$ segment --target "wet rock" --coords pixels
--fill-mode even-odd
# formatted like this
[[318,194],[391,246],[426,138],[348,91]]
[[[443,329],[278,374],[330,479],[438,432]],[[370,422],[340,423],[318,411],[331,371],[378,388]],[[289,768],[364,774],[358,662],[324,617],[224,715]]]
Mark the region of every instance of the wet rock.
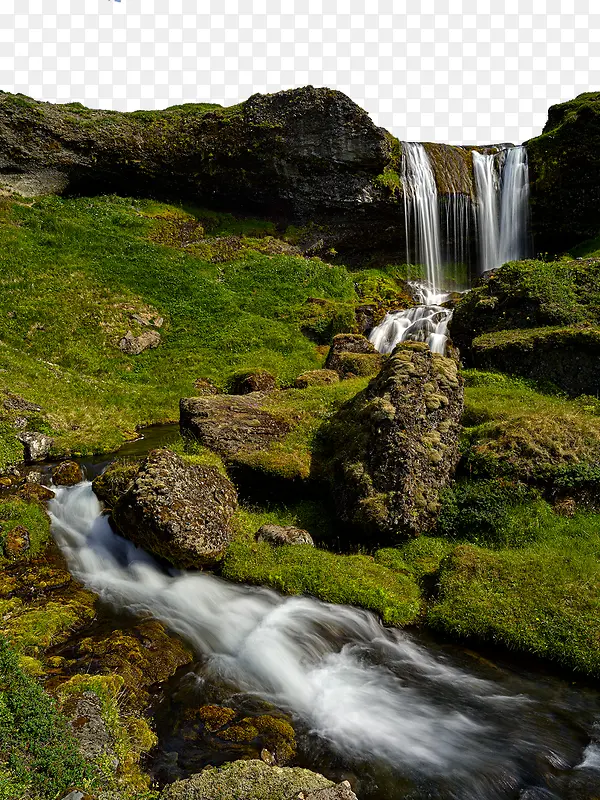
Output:
[[56,495],[53,491],[47,487],[35,482],[27,481],[17,490],[16,495],[27,502],[39,502],[44,503],[52,499]]
[[296,800],[357,800],[357,797],[352,790],[351,785],[348,781],[344,781],[337,785],[317,790],[306,793],[302,793],[296,796]]
[[273,545],[300,544],[305,544],[314,545],[311,535],[305,530],[292,526],[280,526],[272,524],[264,524],[257,532],[255,537],[258,542],[267,542]]
[[33,463],[46,460],[54,444],[54,439],[42,433],[36,432],[21,432],[17,437],[20,442],[24,445],[24,458],[27,463]]
[[232,762],[221,767],[209,767],[185,780],[176,782],[166,787],[161,796],[161,800],[238,800],[242,798],[246,800],[288,800],[297,797],[301,793],[306,794],[315,790],[333,787],[333,783],[321,775],[302,768],[297,768],[270,766],[259,760],[244,760]]
[[182,399],[180,403],[180,424],[182,433],[190,435],[196,439],[203,445],[225,457],[235,455],[241,452],[253,452],[265,449],[272,443],[283,437],[290,429],[289,423],[260,408],[265,396],[261,393],[256,392],[245,396],[222,395],[211,397],[192,398]]
[[459,456],[458,446],[463,402],[463,385],[456,360],[432,353],[424,343],[406,343],[397,347],[379,374],[366,389],[347,403],[322,430],[323,438],[320,457],[325,477],[329,478],[336,507],[341,519],[357,527],[369,538],[415,536],[434,528],[439,510],[439,494],[451,478]]
[[311,386],[323,386],[332,385],[339,382],[340,378],[338,371],[330,369],[321,369],[308,371],[303,373],[297,377],[294,383],[294,388],[307,388]]
[[239,373],[233,376],[231,380],[231,393],[234,395],[244,395],[255,392],[268,392],[276,389],[276,381],[275,376],[265,370],[255,370],[246,372]]
[[5,555],[11,559],[19,559],[29,551],[31,543],[29,531],[23,525],[17,525],[5,534],[3,547]]
[[132,332],[128,331],[126,335],[119,341],[119,347],[122,352],[128,355],[138,355],[148,349],[152,349],[158,347],[161,342],[161,336],[156,330],[143,331],[139,336],[134,336]]
[[74,461],[66,461],[59,464],[52,472],[52,479],[54,484],[58,486],[72,486],[83,481],[85,478],[84,473],[80,465]]
[[140,465],[139,461],[123,459],[118,459],[110,464],[101,475],[97,476],[92,482],[92,488],[97,497],[105,504],[108,509],[113,508],[122,495],[131,487],[133,481],[139,470]]
[[129,489],[118,501],[113,510],[113,519],[119,531],[133,542],[178,567],[199,567],[219,560],[232,537],[231,520],[237,504],[237,495],[232,483],[214,467],[187,464],[178,455],[167,450],[152,450],[142,464]]
[[338,372],[342,377],[353,376],[368,376],[376,374],[379,370],[383,362],[382,356],[378,353],[372,343],[362,335],[356,334],[338,334],[334,338],[326,360],[325,368]]

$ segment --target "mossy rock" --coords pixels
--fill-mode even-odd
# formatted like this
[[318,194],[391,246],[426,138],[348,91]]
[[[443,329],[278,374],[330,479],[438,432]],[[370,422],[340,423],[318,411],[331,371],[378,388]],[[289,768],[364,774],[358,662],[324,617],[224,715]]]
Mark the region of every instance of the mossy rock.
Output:
[[303,373],[297,377],[294,383],[294,388],[302,389],[311,386],[326,386],[338,383],[340,379],[338,371],[326,369],[308,371]]
[[64,461],[52,470],[52,476],[53,483],[58,486],[72,486],[84,480],[84,473],[80,465],[74,461]]
[[97,497],[109,508],[113,508],[121,497],[130,487],[140,467],[140,461],[127,459],[117,459],[110,464],[104,471],[104,472],[92,481],[92,488]]
[[523,376],[544,385],[554,385],[573,397],[582,394],[596,395],[600,390],[600,328],[583,327],[559,328],[548,327],[519,330],[510,330],[485,334],[477,337],[472,341],[470,362],[477,368],[485,370],[496,369],[510,374]]
[[242,371],[235,374],[229,379],[228,384],[229,391],[234,395],[244,395],[255,392],[267,392],[276,389],[276,377],[266,370],[258,369],[259,370]]

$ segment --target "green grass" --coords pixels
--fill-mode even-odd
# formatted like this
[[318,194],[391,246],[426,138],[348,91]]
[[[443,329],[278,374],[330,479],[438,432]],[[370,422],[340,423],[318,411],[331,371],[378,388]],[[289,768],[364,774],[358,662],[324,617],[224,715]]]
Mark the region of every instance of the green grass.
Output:
[[17,499],[12,500],[0,501],[0,567],[6,554],[3,549],[7,537],[14,528],[21,526],[28,531],[30,542],[30,547],[26,554],[27,559],[40,553],[50,539],[50,526],[49,519],[43,508],[35,504],[31,504]]
[[[228,261],[213,260],[210,238],[208,257],[201,258],[180,237],[161,245],[154,240],[165,221],[178,220],[178,227],[198,231],[197,216],[216,234],[259,235],[273,232],[267,223],[195,210],[195,218],[183,210],[148,201],[112,197],[73,199],[49,197],[29,205],[14,203],[0,211],[0,384],[41,404],[56,439],[57,452],[86,452],[113,449],[139,425],[176,419],[178,398],[192,394],[194,379],[205,377],[224,387],[229,374],[240,369],[264,368],[274,373],[282,385],[291,383],[300,372],[322,366],[323,353],[300,332],[310,297],[329,301],[331,313],[357,302],[352,278],[344,268],[292,255],[269,255],[245,246],[233,250]],[[130,318],[136,312],[156,313],[164,318],[161,346],[135,357],[121,354],[117,342],[130,328],[136,335],[142,328]],[[13,458],[11,435],[0,432],[0,460]]]
[[89,785],[90,771],[79,754],[65,719],[58,712],[54,703],[33,678],[22,671],[17,657],[0,636],[0,800],[14,800],[26,796],[35,800],[53,800],[64,795],[71,786],[85,787]]

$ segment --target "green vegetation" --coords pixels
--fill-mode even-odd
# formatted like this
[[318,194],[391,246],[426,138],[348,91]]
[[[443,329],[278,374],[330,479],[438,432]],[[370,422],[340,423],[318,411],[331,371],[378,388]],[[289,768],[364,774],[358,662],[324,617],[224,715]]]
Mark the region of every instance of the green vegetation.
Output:
[[[289,254],[266,255],[251,248],[252,242],[220,260],[195,255],[180,233],[187,228],[209,245],[218,239],[205,239],[197,219],[183,210],[152,202],[111,197],[72,199],[49,197],[31,204],[13,203],[0,212],[0,386],[6,387],[43,406],[46,423],[55,438],[57,452],[85,453],[115,449],[139,425],[176,419],[178,398],[192,394],[194,381],[203,376],[223,387],[227,375],[239,369],[266,368],[288,385],[301,372],[322,366],[323,354],[301,333],[310,297],[327,301],[327,314],[347,316],[356,299],[352,278],[343,268]],[[153,327],[142,319],[163,318],[160,346],[136,356],[124,355],[117,345],[128,329],[136,335]],[[209,218],[214,230],[238,237],[250,228],[254,234],[265,233],[265,224],[194,210],[200,219]],[[5,462],[13,458],[14,436],[2,430],[0,434],[0,454]],[[178,234],[165,244],[156,243],[161,227],[175,220]]]
[[227,551],[223,568],[223,576],[229,579],[249,583],[269,586],[285,594],[310,594],[326,602],[356,605],[377,612],[387,624],[404,625],[417,621],[421,611],[421,602],[419,589],[408,569],[400,570],[398,564],[393,571],[366,555],[338,555],[306,545],[288,545],[275,548],[266,543],[253,543],[241,540],[231,544]]
[[18,499],[0,501],[0,568],[5,559],[11,560],[16,553],[11,552],[11,534],[17,529],[24,529],[28,535],[28,541],[23,553],[17,553],[21,558],[24,554],[28,559],[38,554],[50,539],[50,530],[49,519],[42,507],[35,504],[30,504]]
[[17,656],[0,636],[0,799],[8,800],[26,796],[33,800],[60,797],[72,786],[90,786],[91,773],[77,749],[72,735],[64,718],[57,710],[54,703],[33,678],[21,669]]

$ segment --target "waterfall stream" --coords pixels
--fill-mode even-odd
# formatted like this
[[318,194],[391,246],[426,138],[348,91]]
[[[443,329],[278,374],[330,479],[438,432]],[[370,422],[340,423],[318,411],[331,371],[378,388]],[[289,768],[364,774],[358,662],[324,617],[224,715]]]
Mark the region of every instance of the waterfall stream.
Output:
[[[325,604],[307,597],[284,598],[269,590],[230,584],[209,574],[164,570],[154,559],[113,532],[89,482],[70,488],[58,487],[50,508],[53,532],[74,576],[117,610],[155,617],[188,640],[202,659],[202,680],[226,680],[240,691],[262,697],[291,713],[313,742],[312,752],[328,751],[362,777],[361,800],[393,800],[403,798],[443,800],[508,800],[515,797],[556,798],[563,796],[546,790],[558,776],[570,780],[577,770],[600,780],[600,765],[593,739],[594,720],[600,701],[594,692],[577,691],[554,679],[550,683],[542,676],[528,678],[500,668],[427,646],[403,631],[384,628],[373,614],[351,607]],[[543,793],[518,794],[520,789]]]

